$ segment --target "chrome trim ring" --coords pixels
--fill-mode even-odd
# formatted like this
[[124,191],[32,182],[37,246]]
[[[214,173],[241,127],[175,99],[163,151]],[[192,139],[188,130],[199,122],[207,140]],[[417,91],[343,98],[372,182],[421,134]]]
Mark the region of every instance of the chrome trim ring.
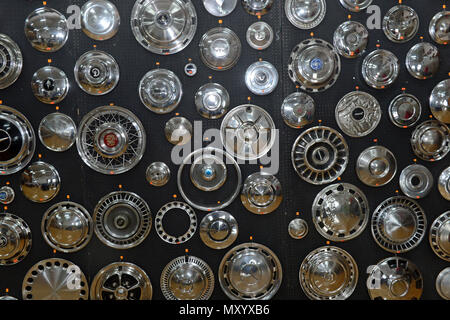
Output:
[[23,65],[23,57],[20,49],[16,42],[6,35],[0,33],[0,89],[4,89],[10,86],[17,80],[21,73]]
[[433,188],[434,182],[433,176],[429,170],[425,166],[417,164],[413,164],[408,166],[403,169],[400,175],[399,182],[400,188],[405,195],[411,198],[416,199],[420,199],[428,195],[432,188]]
[[[160,208],[156,215],[155,220],[155,228],[160,238],[167,243],[172,244],[180,244],[185,242],[191,239],[195,232],[197,228],[197,217],[195,212],[187,203],[177,201],[173,201],[166,204]],[[183,235],[176,237],[168,234],[165,230],[163,226],[163,219],[167,212],[172,210],[182,210],[188,217],[190,221],[188,229]]]
[[7,213],[0,213],[0,266],[5,266],[17,264],[25,258],[31,250],[32,244],[32,235],[31,230],[27,223],[21,218],[15,215]]
[[450,129],[445,124],[435,120],[428,120],[418,125],[413,132],[411,138],[411,145],[414,152],[420,159],[427,161],[437,161],[442,159],[450,152]]
[[432,249],[435,254],[440,258],[450,263],[450,210],[442,214],[435,219],[432,224],[430,228],[429,235],[429,242]]

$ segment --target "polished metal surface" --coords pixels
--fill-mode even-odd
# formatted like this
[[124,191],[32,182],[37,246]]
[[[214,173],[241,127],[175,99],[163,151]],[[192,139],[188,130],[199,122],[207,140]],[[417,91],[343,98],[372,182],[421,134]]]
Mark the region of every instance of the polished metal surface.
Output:
[[450,211],[448,211],[443,213],[434,220],[430,228],[429,235],[429,242],[432,249],[435,254],[440,258],[450,263]]
[[417,164],[413,164],[408,166],[403,169],[400,175],[399,182],[400,188],[405,195],[411,198],[416,199],[420,199],[428,195],[434,186],[434,181],[432,173],[428,170],[425,166]]
[[50,66],[45,66],[36,71],[32,77],[31,84],[31,88],[34,95],[38,100],[44,103],[49,104],[55,104],[61,102],[66,96],[69,90],[70,85],[66,74],[60,69],[56,67]]
[[159,114],[164,114],[172,112],[179,104],[183,95],[182,83],[176,75],[172,71],[165,69],[153,69],[145,74],[141,80],[138,89],[141,102],[150,110]]
[[209,68],[216,71],[224,71],[233,68],[239,60],[241,53],[241,43],[239,38],[231,29],[222,27],[216,27],[206,32],[202,37],[199,44],[200,56],[204,64]]
[[200,190],[208,192],[215,191],[221,188],[225,183],[227,179],[227,167],[224,161],[219,157],[215,155],[209,154],[202,154],[195,158],[193,162],[190,167],[189,173],[190,175],[190,179],[193,185]]
[[0,213],[0,266],[12,265],[21,261],[27,256],[31,249],[32,241],[32,237],[31,230],[27,223],[21,218],[15,215],[7,213]]
[[416,34],[419,28],[419,18],[417,14],[414,9],[408,6],[404,5],[398,5],[391,8],[386,14],[383,19],[383,30],[387,38],[392,41],[396,43],[403,43],[408,41],[412,39]]
[[267,14],[271,8],[274,2],[274,0],[241,0],[242,5],[245,11],[250,14],[252,15],[261,16]]
[[38,132],[39,138],[42,144],[47,148],[52,151],[58,152],[62,152],[70,149],[75,142],[77,133],[77,129],[76,125],[70,116],[63,114],[59,112],[55,112],[47,115],[41,121],[38,128]]
[[18,300],[18,299],[12,296],[4,295],[5,296],[0,296],[0,300],[6,300],[13,301]]
[[421,42],[413,46],[408,52],[406,58],[406,66],[408,71],[410,75],[418,79],[423,80],[433,77],[437,73],[439,69],[439,52],[437,47],[430,43],[425,42]]
[[299,129],[309,124],[314,120],[315,110],[315,102],[313,98],[305,93],[299,92],[294,92],[288,96],[284,99],[281,107],[281,114],[285,124],[292,128]]
[[443,170],[439,176],[438,184],[438,188],[440,193],[443,198],[449,201],[450,201],[450,167],[447,167],[447,168]]
[[107,0],[89,0],[81,7],[81,27],[84,33],[89,37],[95,40],[107,40],[115,36],[119,29],[120,23],[120,15],[115,5],[111,2]]
[[230,97],[228,92],[225,87],[217,83],[207,83],[198,89],[195,95],[195,103],[198,113],[203,117],[207,119],[217,119],[223,116],[228,110],[230,103]]
[[389,252],[394,253],[403,253],[411,250],[418,246],[425,236],[427,225],[427,219],[424,211],[416,201],[403,196],[394,196],[383,201],[375,210],[372,216],[371,227],[373,238],[380,247]]
[[86,165],[98,172],[109,175],[121,174],[128,171],[137,165],[143,156],[146,145],[146,135],[145,130],[139,118],[126,108],[115,106],[103,106],[94,109],[85,115],[80,122],[76,140],[78,153]]
[[30,201],[38,203],[43,203],[51,201],[59,192],[61,184],[61,180],[57,169],[53,166],[42,161],[38,161],[29,165],[22,173],[20,183],[20,187],[23,194]]
[[[186,203],[178,201],[174,201],[166,204],[162,207],[158,211],[155,218],[155,228],[158,235],[162,240],[168,243],[177,245],[185,242],[192,238],[197,228],[197,217],[195,211]],[[175,211],[177,214],[182,213],[188,216],[189,220],[189,226],[185,233],[179,236],[175,236],[168,234],[164,228],[163,221],[165,215],[171,211]]]
[[325,238],[332,241],[346,241],[357,237],[363,232],[367,225],[370,213],[369,203],[365,195],[360,189],[353,185],[348,183],[338,183],[326,187],[317,194],[312,206],[312,219],[317,231]]
[[339,54],[346,58],[357,58],[363,54],[367,46],[369,33],[365,26],[359,22],[353,21],[347,21],[338,26],[338,27],[334,33],[333,40],[334,47],[335,47]]
[[75,79],[79,87],[86,93],[97,96],[100,95],[104,95],[112,91],[117,86],[120,76],[119,67],[115,59],[107,53],[99,50],[94,50],[84,53],[77,61],[74,70]]
[[326,0],[286,0],[284,5],[286,15],[291,24],[298,28],[303,29],[311,29],[319,25],[323,20],[326,14]]
[[298,218],[291,220],[288,226],[288,232],[290,236],[294,239],[303,239],[308,234],[308,230],[309,230],[307,222],[305,220]]
[[446,79],[438,83],[434,88],[430,96],[429,100],[430,108],[434,117],[438,120],[447,124],[450,124],[450,79]]
[[193,127],[191,122],[187,119],[183,117],[173,117],[166,122],[164,130],[165,136],[170,143],[174,145],[184,145],[190,141],[193,134]]
[[347,9],[353,12],[358,12],[365,9],[370,6],[373,0],[340,0],[341,5]]
[[371,187],[380,187],[389,183],[394,177],[397,171],[397,162],[393,153],[385,147],[381,146],[373,146],[362,151],[357,160],[356,167],[356,173],[361,182]]
[[78,266],[68,260],[55,258],[41,260],[30,268],[24,278],[22,285],[22,294],[24,300],[88,300],[89,288],[85,275]]
[[[241,171],[238,163],[232,156],[223,150],[210,147],[197,149],[184,158],[178,169],[177,180],[178,189],[183,199],[190,205],[199,210],[209,212],[223,209],[232,203],[238,195],[241,187],[242,179]],[[193,164],[197,165],[193,170]],[[205,190],[209,194],[204,194]],[[200,197],[198,191],[201,192]],[[227,165],[224,168],[223,164]]]
[[304,41],[295,46],[291,53],[288,65],[288,75],[295,85],[308,92],[319,92],[324,91],[334,85],[338,78],[341,70],[341,64],[339,55],[331,44],[321,39],[310,38]]
[[212,15],[218,17],[223,17],[228,15],[233,12],[236,7],[237,3],[238,0],[203,0],[203,4],[206,10]]
[[184,71],[187,76],[192,77],[196,75],[198,70],[197,65],[193,63],[187,63],[184,68]]
[[378,49],[373,51],[366,56],[363,61],[362,68],[362,74],[365,81],[368,85],[376,89],[383,89],[389,86],[395,82],[399,75],[400,66],[397,57],[391,52],[387,50],[382,49]]
[[391,102],[389,106],[388,111],[389,117],[392,123],[398,127],[403,128],[408,128],[414,126],[419,120],[421,116],[422,112],[422,107],[420,102],[418,98],[411,94],[406,93],[402,93],[394,98]]
[[212,295],[214,288],[214,273],[206,262],[197,257],[191,256],[180,256],[169,262],[162,271],[160,281],[161,290],[164,296],[168,300],[208,300]]
[[164,55],[173,54],[179,52],[188,46],[193,39],[197,28],[197,14],[194,6],[191,0],[143,0],[135,2],[131,15],[131,25],[132,31],[137,41],[146,49],[153,53]]
[[300,266],[299,275],[299,280],[303,291],[308,298],[312,300],[344,300],[351,296],[356,287],[358,279],[358,267],[352,256],[344,250],[334,246],[324,246],[314,250],[307,255]]
[[149,234],[152,224],[152,216],[151,211],[145,200],[135,193],[124,191],[116,191],[108,194],[99,200],[94,210],[93,217],[95,232],[100,241],[109,246],[116,249],[127,249],[135,247],[143,242]]
[[151,300],[153,292],[150,279],[143,269],[134,264],[127,262],[115,262],[104,267],[97,273],[92,281],[90,291],[90,300]]
[[242,203],[245,208],[252,213],[262,215],[270,213],[276,210],[281,203],[283,198],[281,184],[275,176],[262,171],[249,175],[246,179],[243,186],[240,197]]
[[260,95],[268,95],[274,91],[278,84],[279,77],[277,69],[270,63],[266,61],[257,61],[249,66],[246,71],[245,76],[245,82],[247,87],[253,94]]
[[301,133],[294,143],[291,152],[291,159],[294,169],[302,179],[311,184],[320,185],[332,182],[339,178],[346,169],[349,159],[349,153],[348,146],[343,136],[335,130],[329,127],[323,126],[318,126],[308,129]]
[[377,99],[368,93],[360,91],[354,91],[345,95],[337,104],[335,110],[335,115],[336,121],[339,127],[343,132],[351,137],[362,137],[366,136],[376,129],[381,119],[382,113],[380,105]]
[[55,9],[47,7],[40,7],[29,14],[25,21],[25,36],[32,46],[34,48],[39,51],[48,53],[60,50],[65,44],[69,35],[69,30],[65,16]]
[[7,185],[5,186],[0,187],[0,203],[7,205],[13,202],[15,198],[15,194],[14,189]]
[[272,27],[267,23],[263,21],[257,21],[248,27],[246,34],[246,39],[248,44],[254,49],[259,50],[263,50],[269,47],[272,43],[274,39],[274,32]]
[[163,162],[153,162],[147,167],[146,172],[146,179],[149,184],[153,186],[160,187],[166,185],[169,180],[170,180],[171,174],[169,167]]
[[260,158],[268,153],[275,142],[276,135],[275,130],[275,124],[270,114],[261,107],[251,104],[245,104],[236,107],[229,111],[224,118],[221,124],[220,131],[222,143],[228,153],[237,158],[243,160],[254,160]]
[[28,165],[34,154],[36,142],[34,131],[32,125],[24,115],[15,109],[10,107],[6,106],[0,104],[0,173],[3,175],[9,175],[18,172]]
[[447,267],[441,271],[436,279],[436,290],[441,297],[446,300],[450,300],[450,267]]
[[227,297],[233,300],[268,300],[274,297],[281,285],[282,279],[282,266],[277,256],[270,249],[263,245],[256,243],[243,243],[233,248],[225,254],[219,266],[218,275],[220,285]]
[[450,129],[445,124],[435,120],[428,120],[418,125],[412,134],[411,139],[411,145],[414,152],[420,159],[427,161],[435,161],[443,159],[450,151]]
[[237,238],[239,230],[238,229],[238,224],[234,216],[227,212],[223,211],[215,211],[210,213],[209,213],[201,220],[200,227],[200,237],[204,244],[213,249],[224,249],[228,247],[235,242]]
[[20,49],[16,42],[6,35],[0,33],[0,89],[4,89],[12,85],[18,78],[21,73],[23,65],[23,57]]
[[78,251],[84,248],[89,242],[92,237],[93,229],[93,222],[89,212],[81,205],[70,201],[56,203],[56,204],[52,206],[44,213],[41,224],[41,231],[44,239],[50,247],[58,251],[66,253],[70,253]]
[[434,15],[430,22],[429,27],[429,33],[431,37],[436,43],[441,44],[447,44],[450,40],[450,11],[446,11],[444,10]]
[[389,257],[377,263],[370,272],[366,283],[369,295],[372,300],[417,300],[421,297],[423,289],[423,277],[416,265],[407,259],[399,257]]

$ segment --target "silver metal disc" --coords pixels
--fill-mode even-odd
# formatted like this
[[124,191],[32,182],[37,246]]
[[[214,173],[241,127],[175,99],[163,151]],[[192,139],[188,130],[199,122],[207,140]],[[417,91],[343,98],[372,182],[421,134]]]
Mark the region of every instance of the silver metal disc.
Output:
[[331,44],[321,39],[310,38],[300,43],[292,50],[288,64],[288,75],[295,85],[308,92],[319,92],[324,91],[334,85],[338,78],[341,70],[341,63],[339,55]]
[[377,99],[368,93],[360,91],[354,91],[345,95],[338,103],[335,109],[335,115],[336,121],[340,129],[346,134],[352,137],[362,137],[366,136],[376,129],[381,119],[382,111],[379,103]]
[[126,262],[116,262],[108,265],[101,269],[96,275],[91,283],[90,294],[90,300],[151,300],[153,292],[151,281],[147,274],[141,268],[134,264]]
[[372,300],[417,300],[421,297],[423,289],[423,278],[421,272],[414,263],[407,259],[399,257],[389,257],[377,263],[373,268],[369,275],[366,283],[367,285],[369,295]]
[[450,167],[448,167],[442,171],[439,177],[438,183],[438,187],[439,191],[443,198],[449,201],[450,201]]
[[399,182],[400,188],[405,195],[411,198],[416,199],[421,199],[429,194],[434,185],[434,181],[433,176],[429,170],[425,166],[417,164],[413,164],[408,166],[403,169],[400,175]]
[[373,0],[340,0],[341,5],[347,9],[353,12],[358,12],[365,9],[370,6]]
[[213,249],[224,249],[228,247],[236,241],[238,234],[238,224],[236,220],[230,213],[223,211],[213,211],[215,212],[208,213],[202,220],[200,224],[200,237],[204,244]]
[[6,35],[0,33],[0,89],[4,89],[12,85],[18,78],[21,73],[23,65],[23,57],[20,49],[16,42]]
[[22,294],[24,300],[88,300],[89,292],[89,286],[86,277],[79,267],[70,261],[63,259],[51,258],[40,261],[30,268],[24,278],[22,286]]
[[230,97],[228,91],[221,85],[217,83],[207,83],[198,89],[195,95],[195,103],[198,113],[203,117],[209,119],[217,119],[222,117],[228,110],[230,103]]
[[450,124],[450,79],[446,79],[438,83],[434,88],[429,98],[430,108],[434,117],[438,120],[446,124]]
[[298,219],[295,219],[291,220],[288,226],[288,232],[290,236],[294,239],[303,239],[308,234],[308,230],[309,230],[307,222],[305,220],[297,218]]
[[62,152],[70,149],[75,142],[77,133],[77,129],[76,125],[70,116],[57,112],[46,115],[41,121],[39,125],[38,132],[39,137],[42,144],[47,148],[52,151],[58,152]]
[[[155,220],[155,228],[158,235],[162,240],[170,244],[178,245],[187,241],[191,239],[195,232],[197,228],[197,217],[195,211],[186,203],[177,201],[173,201],[166,204],[160,208],[156,215]],[[175,236],[168,234],[164,228],[163,221],[164,217],[167,213],[167,212],[174,210],[177,210],[177,212],[182,212],[188,216],[189,220],[189,226],[185,233],[179,236]]]
[[74,70],[75,79],[79,87],[86,93],[97,96],[100,95],[104,95],[112,91],[117,86],[120,76],[119,66],[114,58],[107,53],[99,50],[94,50],[84,53],[77,61]]
[[258,106],[250,104],[245,104],[236,107],[229,111],[224,118],[221,124],[220,130],[222,143],[228,153],[237,158],[243,160],[256,160],[267,154],[271,149],[275,142],[276,137],[275,128],[275,124],[269,113],[262,108]]
[[202,154],[195,158],[191,165],[190,170],[190,179],[193,185],[200,190],[208,192],[214,191],[220,189],[225,183],[227,179],[228,170],[226,165],[224,161],[219,157],[215,155],[209,154]]
[[166,114],[172,112],[179,104],[183,95],[182,83],[176,75],[176,74],[169,70],[165,69],[153,69],[144,75],[139,84],[138,90],[141,101],[149,110],[159,114]]
[[242,5],[245,11],[251,15],[260,16],[267,14],[271,8],[274,2],[274,0],[241,0]]
[[55,104],[60,102],[66,97],[70,87],[69,82],[67,76],[61,69],[51,66],[45,66],[36,71],[33,76],[31,82],[31,88],[34,95],[38,100],[44,103],[49,104]]
[[357,237],[363,232],[367,225],[370,213],[369,203],[364,193],[354,185],[346,183],[341,183],[328,186],[321,190],[317,195],[312,206],[312,218],[317,231],[324,237],[329,240],[336,241],[346,241]]
[[292,128],[299,129],[309,124],[313,121],[315,113],[315,102],[312,97],[304,93],[298,92],[294,92],[288,96],[284,99],[281,108],[281,114],[284,121],[288,126]]
[[115,106],[103,106],[95,109],[86,114],[80,122],[76,141],[78,153],[86,165],[98,172],[109,175],[121,174],[130,170],[137,165],[143,156],[146,145],[146,135],[145,130],[139,118],[126,108]]
[[170,179],[171,175],[171,173],[169,167],[163,162],[153,162],[147,167],[146,172],[146,179],[149,184],[153,186],[160,187],[166,185]]
[[32,46],[34,48],[39,51],[47,53],[60,50],[65,44],[69,35],[69,30],[66,18],[63,14],[53,8],[45,7],[40,7],[29,14],[25,21],[25,36]]
[[185,66],[184,71],[187,76],[192,77],[196,75],[198,70],[197,65],[193,63],[187,63]]
[[319,25],[323,20],[326,14],[326,4],[325,0],[285,0],[285,13],[287,17],[291,24],[300,29],[311,29]]
[[268,214],[276,210],[281,203],[283,198],[281,184],[275,176],[264,172],[257,172],[248,176],[245,181],[242,189],[240,198],[243,205],[250,212],[261,215]]
[[432,249],[435,254],[440,258],[450,263],[450,210],[442,214],[435,219],[432,224],[430,228],[429,237],[429,242]]
[[299,275],[299,280],[303,291],[308,298],[312,300],[344,300],[351,296],[356,287],[358,279],[358,267],[352,256],[344,250],[333,246],[324,246],[314,250],[307,255],[300,266]]
[[412,148],[416,156],[426,161],[437,161],[442,159],[450,152],[450,129],[445,124],[435,120],[428,120],[418,125],[412,134],[411,141]]
[[291,158],[294,169],[302,179],[311,184],[320,185],[332,182],[339,178],[346,169],[349,159],[349,151],[348,146],[343,136],[338,132],[331,128],[323,126],[318,126],[308,129],[300,134],[293,145],[291,153]]
[[193,127],[191,122],[187,119],[183,117],[173,117],[166,122],[164,130],[165,136],[168,142],[174,145],[184,145],[190,141],[193,134]]
[[334,33],[333,40],[334,47],[335,47],[339,54],[346,58],[357,58],[363,54],[367,46],[369,33],[365,26],[359,22],[353,21],[347,21],[338,26],[338,27]]
[[450,31],[449,27],[450,23],[450,11],[446,11],[444,10],[434,15],[430,22],[429,27],[429,33],[431,37],[436,43],[441,44],[447,44],[450,40]]
[[245,82],[247,87],[253,94],[260,95],[268,95],[274,91],[278,84],[279,77],[277,69],[270,63],[266,61],[257,61],[249,66],[246,71],[245,76]]
[[146,49],[153,53],[164,55],[173,54],[179,52],[188,46],[193,39],[197,28],[197,14],[194,6],[191,0],[143,0],[135,2],[131,15],[131,25],[132,31],[137,41]]
[[368,186],[375,187],[380,187],[389,183],[394,177],[397,171],[397,162],[393,153],[388,149],[382,146],[373,146],[364,150],[358,157],[356,165],[356,172],[359,179]]
[[391,52],[387,50],[382,49],[378,49],[373,51],[366,56],[363,61],[362,68],[362,74],[364,79],[368,85],[376,89],[383,89],[391,85],[398,78],[399,74],[400,66],[397,57]]
[[421,42],[413,46],[408,52],[406,58],[406,65],[407,69],[411,76],[415,78],[420,80],[424,80],[432,77],[438,72],[440,63],[439,54],[437,47],[430,43],[425,42]]
[[9,175],[18,172],[28,165],[34,155],[36,143],[35,134],[32,125],[24,115],[15,109],[4,105],[0,105],[0,134],[0,175]]
[[427,219],[424,211],[416,201],[403,196],[396,196],[387,199],[380,204],[375,210],[372,216],[371,227],[373,238],[380,247],[389,252],[394,253],[403,253],[411,250],[418,246],[425,236],[427,225]]
[[450,300],[450,267],[447,267],[440,272],[436,280],[436,289],[438,293],[442,298],[446,300]]
[[146,201],[136,194],[131,192],[123,191],[116,191],[108,194],[99,200],[94,210],[93,217],[95,228],[95,233],[101,242],[112,248],[119,249],[127,249],[135,247],[143,242],[149,234],[152,224],[152,216],[151,211]]
[[95,40],[107,40],[115,36],[119,29],[120,23],[120,15],[117,8],[112,2],[105,0],[89,0],[81,7],[81,26],[84,33],[89,37]]
[[274,37],[274,32],[271,26],[267,23],[263,21],[257,21],[248,27],[246,34],[246,39],[248,44],[254,49],[259,50],[263,50],[267,48],[272,44]]
[[214,276],[213,272],[207,263],[201,259],[193,256],[181,256],[174,259],[167,264],[161,273],[160,284],[162,293],[167,300],[208,300],[212,295],[214,288]]
[[216,71],[224,71],[233,68],[237,63],[241,54],[241,43],[239,38],[231,29],[222,27],[216,27],[206,32],[202,37],[199,44],[200,56],[204,64],[209,68]]
[[44,213],[41,224],[41,231],[44,239],[50,247],[60,252],[69,253],[76,252],[82,249],[88,244],[92,237],[93,231],[93,221],[90,214],[82,205],[68,201],[64,201],[56,204],[52,206]]
[[27,256],[31,249],[32,243],[32,235],[31,230],[27,223],[21,218],[15,215],[7,213],[0,213],[0,266],[12,265],[21,261]]
[[398,127],[403,128],[408,128],[414,126],[419,120],[421,116],[422,112],[422,107],[420,102],[417,97],[411,94],[403,93],[394,98],[390,103],[388,111],[391,122]]
[[0,203],[7,205],[13,202],[15,198],[15,193],[14,189],[7,185],[5,186],[0,187]]
[[234,10],[237,4],[237,0],[203,0],[203,4],[206,10],[212,15],[218,17],[223,17],[228,15],[232,13]]
[[412,39],[416,34],[419,28],[419,18],[416,12],[411,7],[404,5],[398,5],[391,8],[386,14],[383,19],[383,30],[387,38],[392,41],[396,43],[404,43]]
[[220,285],[225,294],[232,300],[269,300],[276,294],[281,285],[282,279],[282,266],[277,256],[266,246],[256,243],[243,243],[233,248],[225,254],[219,266],[218,275]]
[[20,183],[20,187],[23,194],[30,201],[38,203],[43,203],[51,201],[59,192],[61,184],[61,180],[57,169],[53,166],[42,161],[38,161],[29,165],[22,173]]

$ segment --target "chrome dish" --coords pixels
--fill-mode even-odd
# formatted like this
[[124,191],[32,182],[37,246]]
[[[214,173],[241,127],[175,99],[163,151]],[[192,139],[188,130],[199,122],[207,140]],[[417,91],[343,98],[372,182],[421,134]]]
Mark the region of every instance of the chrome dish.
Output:
[[222,71],[229,70],[237,64],[241,54],[241,43],[239,38],[230,28],[216,27],[206,32],[202,37],[199,44],[200,52],[200,56],[204,64],[209,68],[216,71]]
[[357,175],[360,180],[361,181],[368,186],[375,187],[380,187],[389,183],[394,177],[397,171],[397,162],[393,153],[388,149],[382,146],[373,146],[364,150],[359,156],[357,160],[356,169]]
[[450,79],[446,79],[437,84],[434,88],[429,98],[430,108],[434,117],[438,120],[446,124],[450,124]]
[[369,33],[365,26],[358,22],[354,21],[347,21],[338,26],[338,27],[334,33],[333,40],[334,46],[339,53],[341,55],[346,58],[356,58],[362,55],[365,50],[367,46]]
[[429,237],[429,242],[432,249],[435,254],[440,258],[450,263],[450,210],[442,214],[435,219],[432,224],[430,228]]
[[[177,201],[173,201],[166,204],[160,208],[156,215],[155,220],[155,228],[160,238],[167,243],[177,245],[185,242],[191,239],[195,232],[197,228],[197,217],[195,212],[187,203]],[[187,215],[189,219],[189,226],[185,233],[179,236],[175,236],[168,234],[164,228],[163,221],[164,217],[168,212],[174,210],[178,210],[175,212],[181,212]]]
[[263,171],[254,173],[248,176],[244,183],[241,193],[241,201],[245,208],[252,213],[261,215],[268,214],[276,210],[282,202],[283,197],[282,195],[281,184],[276,177]]
[[105,0],[89,0],[81,7],[81,28],[86,35],[92,39],[101,41],[110,39],[115,36],[119,29],[120,23],[120,16],[116,7],[112,2]]
[[426,42],[422,42],[415,45],[408,51],[406,59],[406,65],[407,69],[411,76],[415,78],[420,80],[424,80],[432,77],[438,72],[439,66],[439,52],[436,46]]
[[59,192],[61,184],[61,180],[58,172],[54,166],[41,161],[37,161],[29,165],[22,173],[20,183],[20,187],[23,194],[30,201],[38,203],[43,203],[51,201]]
[[263,50],[268,48],[272,44],[274,37],[274,32],[271,26],[267,23],[263,21],[257,21],[248,27],[246,34],[246,39],[248,44],[254,49],[259,50]]
[[442,11],[435,14],[435,15],[430,22],[429,27],[429,33],[431,37],[436,43],[441,44],[447,44],[450,40],[450,11]]
[[238,234],[238,224],[236,220],[230,213],[223,211],[213,211],[215,212],[208,213],[202,220],[200,224],[200,237],[204,244],[213,249],[224,249],[228,247],[236,241]]
[[174,145],[184,145],[190,141],[193,134],[193,127],[190,121],[183,117],[175,117],[167,121],[165,125],[164,131],[167,141]]
[[245,11],[250,14],[252,15],[261,16],[267,14],[271,8],[274,2],[274,0],[241,0],[242,5]]
[[319,25],[323,20],[325,16],[326,12],[326,4],[325,0],[285,0],[285,13],[287,17],[291,24],[300,29],[311,29]]
[[450,167],[448,167],[442,171],[439,177],[438,183],[438,187],[439,191],[443,198],[449,201],[450,201]]
[[203,0],[203,4],[206,10],[212,15],[218,17],[223,17],[228,15],[232,13],[234,10],[237,4],[237,0]]
[[450,267],[447,267],[440,272],[436,280],[436,289],[438,293],[442,298],[446,300],[450,300]]
[[426,161],[437,161],[443,159],[447,155],[450,150],[450,129],[445,124],[435,120],[428,120],[418,125],[412,134],[411,141],[412,148],[416,156]]
[[373,0],[340,0],[341,5],[347,9],[353,12],[358,12],[365,9],[370,6]]
[[292,128],[299,129],[313,122],[315,111],[315,102],[312,97],[304,93],[298,92],[294,92],[285,98],[282,104],[281,109],[281,114],[285,124]]
[[274,91],[278,84],[279,77],[277,69],[270,63],[266,61],[257,61],[249,66],[246,71],[245,76],[245,82],[247,87],[253,94],[260,95],[268,95]]
[[146,179],[149,184],[153,186],[160,187],[161,187],[167,184],[170,179],[171,175],[171,173],[169,167],[163,162],[153,162],[147,167],[146,172]]
[[392,41],[398,43],[404,43],[412,39],[416,34],[419,28],[419,18],[416,12],[411,7],[404,5],[398,5],[391,8],[386,14],[383,19],[383,30],[387,38]]
[[31,84],[31,88],[34,95],[38,100],[44,103],[49,104],[55,104],[61,102],[66,96],[69,90],[70,85],[68,79],[66,75],[63,71],[58,68],[51,66],[45,66],[35,72],[32,78]]
[[298,239],[303,239],[308,234],[308,230],[309,230],[307,222],[305,220],[297,218],[298,219],[295,219],[291,220],[288,226],[288,232],[291,237],[292,238],[297,240]]
[[414,126],[419,120],[421,116],[422,112],[422,107],[420,102],[416,96],[406,93],[402,93],[394,98],[390,103],[388,111],[391,122],[398,127],[403,128],[408,128]]
[[207,83],[198,89],[195,95],[195,103],[198,113],[203,117],[207,119],[217,119],[223,116],[228,110],[230,103],[230,97],[228,91],[221,85],[217,83]]
[[7,186],[4,186],[0,187],[0,203],[7,205],[13,202],[15,198],[15,194],[14,189],[6,185]]
[[395,82],[399,75],[400,66],[397,58],[392,52],[382,49],[378,49],[373,51],[366,56],[363,61],[362,68],[362,74],[365,81],[368,85],[376,89],[384,89],[389,86]]
[[77,127],[72,118],[67,115],[57,112],[46,115],[41,121],[39,125],[38,132],[39,138],[42,144],[48,149],[52,151],[58,152],[62,152],[70,149],[75,142],[77,133]]
[[429,170],[425,166],[417,164],[413,164],[408,166],[402,170],[399,180],[400,188],[405,195],[411,198],[416,199],[421,199],[429,194],[434,185],[434,181],[433,176]]
[[20,49],[18,45],[11,38],[4,34],[0,34],[0,89],[4,89],[10,86],[17,80],[21,73],[23,65],[23,57]]
[[32,241],[32,237],[31,230],[27,223],[21,218],[15,215],[7,213],[0,213],[0,266],[14,265],[23,260],[27,256],[31,249]]

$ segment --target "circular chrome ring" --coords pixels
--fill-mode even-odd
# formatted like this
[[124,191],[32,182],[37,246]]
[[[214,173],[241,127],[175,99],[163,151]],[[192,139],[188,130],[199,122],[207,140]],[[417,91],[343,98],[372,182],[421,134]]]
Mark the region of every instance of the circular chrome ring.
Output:
[[[156,215],[155,220],[155,228],[160,238],[164,241],[170,244],[180,244],[185,242],[192,238],[195,233],[197,226],[197,217],[194,210],[187,204],[182,202],[177,201],[173,201],[168,203],[161,207]],[[163,226],[163,219],[167,212],[171,211],[176,209],[181,210],[187,215],[190,221],[188,230],[182,235],[177,237],[168,234],[165,230]]]
[[21,218],[15,215],[7,213],[0,213],[0,266],[14,265],[23,260],[27,256],[31,249],[32,243],[32,235],[31,230],[27,223]]
[[450,263],[450,210],[442,214],[435,219],[430,227],[429,238],[430,245],[434,253],[440,258]]
[[309,124],[313,121],[315,112],[315,102],[313,98],[306,93],[298,92],[294,92],[288,96],[284,99],[281,108],[281,114],[284,121],[289,127],[297,129],[301,128]]
[[433,175],[431,173],[425,166],[417,164],[413,164],[406,167],[401,172],[399,181],[400,187],[403,193],[407,196],[414,199],[419,199],[424,197],[429,194],[429,193],[433,187],[434,183]]

